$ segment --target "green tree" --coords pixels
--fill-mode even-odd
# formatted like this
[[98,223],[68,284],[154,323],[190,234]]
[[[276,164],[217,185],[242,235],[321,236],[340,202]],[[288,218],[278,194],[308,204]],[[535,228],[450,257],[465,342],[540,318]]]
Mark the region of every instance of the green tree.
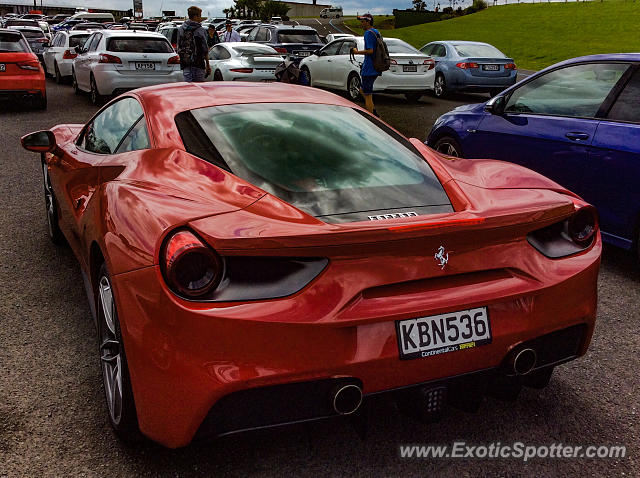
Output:
[[412,0],[413,5],[413,9],[416,11],[426,11],[427,5],[426,7],[426,2],[422,0]]

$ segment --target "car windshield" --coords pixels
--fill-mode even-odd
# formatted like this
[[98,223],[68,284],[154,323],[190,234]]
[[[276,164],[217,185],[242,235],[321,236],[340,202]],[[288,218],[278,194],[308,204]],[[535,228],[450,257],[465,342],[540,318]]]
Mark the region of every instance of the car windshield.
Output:
[[170,53],[174,51],[172,47],[165,38],[146,38],[139,36],[137,37],[116,37],[108,39],[107,47],[107,51],[116,52],[152,53]]
[[277,51],[271,47],[260,45],[261,46],[255,45],[257,46],[236,46],[232,48],[237,54],[246,56],[263,55],[279,55]]
[[69,47],[72,48],[78,46],[83,45],[88,37],[89,37],[89,33],[85,34],[73,35],[69,37]]
[[454,49],[459,56],[465,58],[470,57],[493,58],[507,58],[504,54],[494,47],[487,44],[453,44]]
[[20,34],[4,32],[0,32],[0,52],[28,52],[29,48],[27,44]]
[[44,37],[44,32],[41,30],[36,31],[34,30],[21,30],[21,32],[24,36],[24,37],[29,39],[32,38],[40,38]]
[[[234,174],[317,217],[332,216],[357,212],[428,206],[442,206],[447,211],[451,211],[450,202],[440,183],[428,165],[408,141],[381,123],[377,123],[367,115],[349,107],[315,104],[285,103],[279,104],[248,104],[212,107],[192,110],[192,123],[177,119],[179,129],[187,150],[202,157],[210,157],[213,149]],[[196,140],[199,130],[209,141]]]
[[318,35],[316,31],[310,30],[279,30],[278,33],[278,41],[281,43],[304,43],[302,44],[311,43],[321,43]]
[[398,54],[406,53],[423,55],[423,53],[418,50],[405,42],[401,40],[388,38],[384,40],[387,46],[387,48],[390,54],[394,53]]

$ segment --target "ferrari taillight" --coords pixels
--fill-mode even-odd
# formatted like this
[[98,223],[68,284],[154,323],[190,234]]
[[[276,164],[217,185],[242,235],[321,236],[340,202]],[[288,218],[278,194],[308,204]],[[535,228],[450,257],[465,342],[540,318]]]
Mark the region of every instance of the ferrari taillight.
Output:
[[585,245],[591,242],[598,228],[597,213],[593,206],[583,206],[575,212],[568,222],[568,234],[574,242],[580,245]]
[[280,53],[287,53],[287,52],[286,48],[278,47],[274,47],[277,52]]
[[216,253],[191,232],[187,230],[179,230],[168,237],[163,248],[160,261],[163,274],[169,288],[178,295],[188,298],[196,298],[202,296],[216,287],[220,281],[223,269],[222,261]]
[[106,54],[100,54],[99,57],[99,63],[117,64],[121,64],[122,62],[120,58],[114,55]]
[[229,70],[237,73],[252,73],[254,69],[250,68],[233,68]]

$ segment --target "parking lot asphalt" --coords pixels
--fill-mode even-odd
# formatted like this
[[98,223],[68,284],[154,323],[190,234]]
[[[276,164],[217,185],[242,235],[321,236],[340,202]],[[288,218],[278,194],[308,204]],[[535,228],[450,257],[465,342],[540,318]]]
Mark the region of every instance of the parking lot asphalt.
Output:
[[[75,97],[69,85],[59,86],[48,80],[49,109],[43,113],[0,105],[0,396],[0,477],[9,476],[365,476],[640,476],[640,376],[639,371],[640,273],[630,254],[605,246],[599,280],[599,313],[594,337],[587,356],[557,368],[550,385],[544,390],[524,389],[515,403],[486,398],[478,413],[467,413],[451,408],[438,424],[421,424],[399,413],[391,404],[383,400],[373,402],[369,431],[362,440],[346,418],[238,435],[194,444],[184,449],[168,450],[147,442],[131,449],[118,441],[110,429],[103,395],[95,333],[78,266],[69,248],[54,246],[48,241],[38,155],[24,151],[18,143],[21,135],[61,123],[83,123],[96,111],[85,97]],[[523,443],[527,445],[626,445],[627,457],[616,459],[533,459],[526,463],[515,459],[400,459],[400,444],[452,445],[455,440],[475,445]],[[461,95],[443,101],[426,96],[418,104],[410,104],[402,97],[375,96],[382,118],[405,134],[423,139],[436,117],[459,104],[485,100],[487,96]]]

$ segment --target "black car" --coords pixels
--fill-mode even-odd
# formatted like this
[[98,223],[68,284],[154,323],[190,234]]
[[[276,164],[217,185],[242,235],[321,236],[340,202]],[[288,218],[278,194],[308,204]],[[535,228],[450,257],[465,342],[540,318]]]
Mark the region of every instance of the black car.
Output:
[[316,50],[324,46],[316,30],[312,27],[300,25],[268,24],[262,24],[255,27],[248,35],[247,41],[267,44],[280,53],[288,54],[291,60],[298,62],[303,58],[311,55]]

